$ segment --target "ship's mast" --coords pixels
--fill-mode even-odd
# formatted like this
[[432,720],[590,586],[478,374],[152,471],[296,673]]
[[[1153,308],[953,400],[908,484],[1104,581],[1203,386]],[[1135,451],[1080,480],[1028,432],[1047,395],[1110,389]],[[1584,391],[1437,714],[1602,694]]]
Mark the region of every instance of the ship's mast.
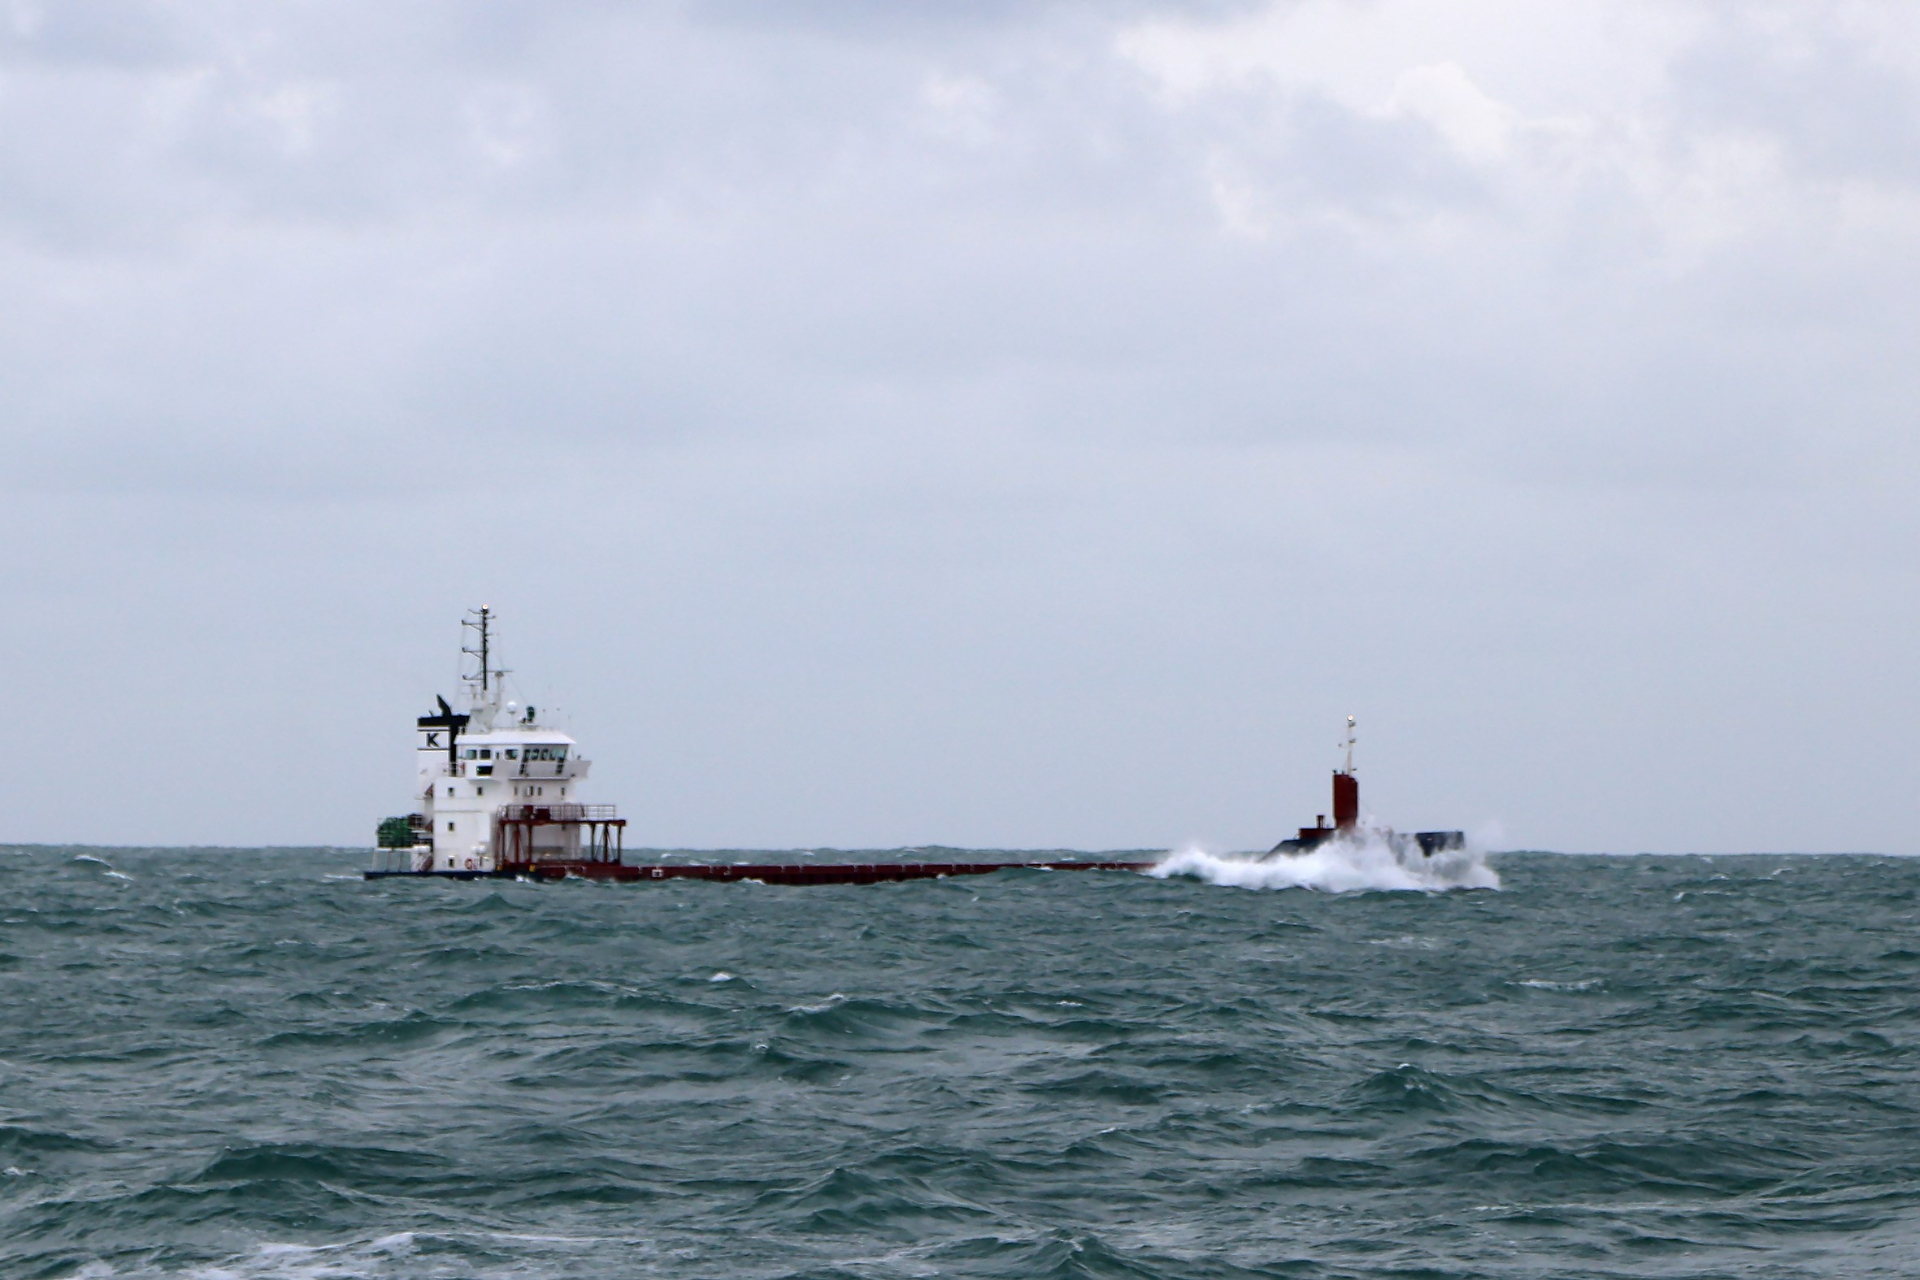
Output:
[[463,646],[461,652],[477,659],[479,666],[477,675],[466,675],[462,678],[471,685],[477,683],[483,702],[495,677],[505,676],[506,671],[493,669],[490,665],[490,607],[483,606],[477,610],[469,611],[469,617],[463,620],[462,625],[478,632],[477,648]]
[[1332,783],[1335,827],[1349,833],[1357,827],[1359,816],[1358,786],[1354,771],[1353,750],[1356,740],[1356,719],[1350,715],[1347,719],[1347,738],[1342,745],[1345,749],[1345,768],[1334,773]]

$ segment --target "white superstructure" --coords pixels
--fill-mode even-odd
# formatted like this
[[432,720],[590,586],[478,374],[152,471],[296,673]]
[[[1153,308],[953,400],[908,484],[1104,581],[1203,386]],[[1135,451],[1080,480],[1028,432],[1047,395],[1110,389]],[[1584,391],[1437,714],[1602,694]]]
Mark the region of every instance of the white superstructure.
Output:
[[597,820],[612,819],[612,806],[586,806],[578,793],[591,768],[572,737],[542,722],[538,708],[508,699],[505,672],[491,667],[491,610],[483,608],[464,624],[477,631],[477,647],[462,649],[477,661],[478,670],[465,677],[467,709],[457,712],[440,698],[438,713],[419,717],[417,732],[416,814],[382,823],[379,842],[386,849],[410,853],[409,871],[444,873],[491,873],[507,865],[580,858],[583,821],[592,840]]

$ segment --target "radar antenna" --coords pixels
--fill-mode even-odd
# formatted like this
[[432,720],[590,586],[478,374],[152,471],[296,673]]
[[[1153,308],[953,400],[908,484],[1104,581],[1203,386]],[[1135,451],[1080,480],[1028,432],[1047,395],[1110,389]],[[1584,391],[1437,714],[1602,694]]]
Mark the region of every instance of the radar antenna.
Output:
[[478,638],[478,648],[462,647],[461,653],[477,659],[479,666],[477,674],[461,677],[469,684],[477,683],[482,694],[488,692],[495,678],[506,675],[505,670],[491,669],[490,664],[490,607],[483,606],[477,610],[469,612],[470,616],[463,620],[462,626],[476,630]]

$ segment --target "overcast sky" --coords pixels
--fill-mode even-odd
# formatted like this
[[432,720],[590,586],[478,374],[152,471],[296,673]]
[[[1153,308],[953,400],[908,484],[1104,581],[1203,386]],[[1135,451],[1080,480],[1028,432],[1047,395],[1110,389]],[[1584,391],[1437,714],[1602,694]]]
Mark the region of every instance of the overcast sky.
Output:
[[413,718],[455,691],[461,612],[488,603],[524,696],[561,705],[637,846],[1264,847],[1321,811],[1344,715],[1359,715],[1364,806],[1390,824],[1482,828],[1498,848],[1916,851],[1916,498],[1920,498],[1920,6],[1896,3],[1003,0],[575,0],[0,0],[0,643],[11,722],[0,751],[0,840],[365,845],[378,818],[410,808]]

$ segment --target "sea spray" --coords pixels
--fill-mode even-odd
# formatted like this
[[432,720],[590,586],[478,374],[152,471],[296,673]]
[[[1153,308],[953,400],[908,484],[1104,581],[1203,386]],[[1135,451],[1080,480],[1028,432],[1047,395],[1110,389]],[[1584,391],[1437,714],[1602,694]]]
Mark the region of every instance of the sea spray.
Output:
[[1218,885],[1249,889],[1307,888],[1336,893],[1372,890],[1435,892],[1456,889],[1498,889],[1501,881],[1480,850],[1472,846],[1425,856],[1416,850],[1399,856],[1380,833],[1364,830],[1355,838],[1341,836],[1300,854],[1216,854],[1193,847],[1176,852],[1147,873],[1160,878],[1183,876]]

